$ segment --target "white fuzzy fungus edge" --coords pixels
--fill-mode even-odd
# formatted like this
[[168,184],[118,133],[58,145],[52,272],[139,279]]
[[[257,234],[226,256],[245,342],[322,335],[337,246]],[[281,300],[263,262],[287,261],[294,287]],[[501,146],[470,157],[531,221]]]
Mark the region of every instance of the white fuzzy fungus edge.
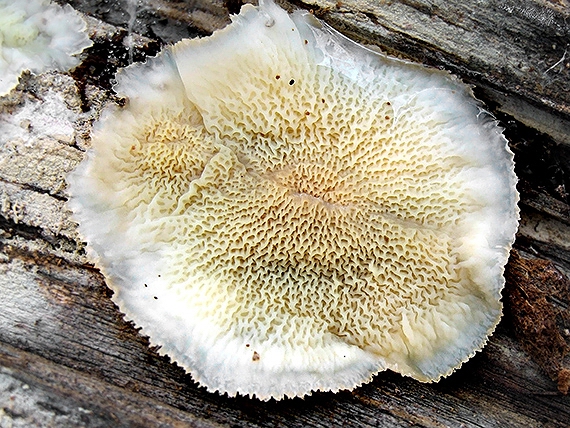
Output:
[[266,0],[258,8],[246,4],[230,26],[208,38],[180,42],[144,64],[129,67],[118,76],[117,91],[130,99],[126,109],[109,108],[96,126],[87,159],[69,176],[70,204],[92,256],[105,275],[119,307],[160,348],[210,391],[278,399],[352,388],[370,380],[374,374],[388,368],[427,383],[445,377],[482,348],[501,317],[503,274],[518,222],[513,156],[493,118],[482,110],[469,89],[450,75],[374,53],[348,40],[306,13],[289,14]]
[[5,95],[17,85],[19,77],[23,71],[29,70],[35,73],[40,73],[49,70],[66,71],[78,65],[78,59],[72,56],[80,53],[86,48],[93,44],[85,32],[86,25],[84,21],[74,9],[68,5],[62,7],[47,0],[0,0],[0,96]]

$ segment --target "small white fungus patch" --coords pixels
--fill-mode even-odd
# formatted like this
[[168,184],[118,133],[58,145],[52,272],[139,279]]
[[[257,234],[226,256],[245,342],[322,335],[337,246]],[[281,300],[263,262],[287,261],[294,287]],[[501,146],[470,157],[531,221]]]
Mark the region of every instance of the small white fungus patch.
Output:
[[42,102],[34,102],[29,100],[12,115],[0,115],[0,126],[2,130],[0,134],[0,148],[11,141],[18,140],[28,144],[33,144],[39,136],[45,136],[69,144],[73,143],[75,135],[75,130],[73,125],[78,118],[79,114],[68,108],[62,96],[54,91],[50,91],[43,95]]
[[80,53],[92,44],[85,32],[86,24],[78,14],[68,5],[62,7],[47,0],[0,0],[0,96],[5,95],[17,85],[19,77],[22,71],[27,70],[40,73],[50,69],[54,70],[65,71],[77,65],[79,61],[73,55]]

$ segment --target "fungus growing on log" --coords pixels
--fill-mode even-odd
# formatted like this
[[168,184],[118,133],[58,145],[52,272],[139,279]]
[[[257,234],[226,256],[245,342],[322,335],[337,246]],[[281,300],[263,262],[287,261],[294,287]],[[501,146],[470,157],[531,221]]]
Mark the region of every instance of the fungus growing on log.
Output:
[[17,85],[20,74],[25,70],[41,73],[50,69],[65,71],[77,65],[79,60],[73,56],[81,52],[92,44],[84,30],[86,25],[82,18],[68,5],[62,7],[47,0],[0,0],[0,96],[5,95]]
[[350,41],[304,11],[289,15],[268,0],[257,7],[246,4],[230,26],[205,39],[181,41],[144,64],[130,66],[118,75],[117,92],[128,98],[127,106],[107,109],[97,124],[86,160],[69,176],[71,205],[94,261],[104,273],[118,307],[146,333],[154,345],[191,373],[195,380],[212,391],[255,396],[263,400],[355,388],[386,368],[425,382],[436,381],[452,372],[482,347],[500,319],[504,269],[517,226],[518,216],[513,157],[495,120],[480,108],[470,89],[449,74],[375,53]]

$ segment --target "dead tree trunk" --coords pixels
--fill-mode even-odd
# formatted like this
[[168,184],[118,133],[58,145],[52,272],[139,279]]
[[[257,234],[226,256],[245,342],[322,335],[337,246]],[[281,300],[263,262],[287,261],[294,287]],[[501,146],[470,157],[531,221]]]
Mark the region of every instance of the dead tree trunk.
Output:
[[[245,398],[228,398],[200,389],[183,370],[157,354],[113,305],[102,275],[90,265],[67,209],[65,175],[83,159],[92,124],[105,104],[116,101],[110,89],[116,69],[156,53],[161,45],[187,37],[204,36],[229,23],[228,10],[237,13],[240,0],[179,2],[171,0],[141,0],[135,17],[127,1],[67,0],[76,9],[87,15],[94,46],[83,55],[83,64],[70,74],[23,75],[19,87],[0,101],[0,427],[23,426],[275,426],[354,427],[463,426],[567,426],[570,422],[570,398],[562,394],[570,385],[569,347],[570,343],[570,210],[568,192],[570,184],[570,10],[567,0],[486,0],[482,1],[438,0],[336,1],[316,0],[285,2],[284,7],[312,9],[314,14],[353,39],[396,55],[449,70],[474,86],[475,93],[500,120],[515,156],[521,199],[521,226],[507,272],[506,315],[487,347],[454,375],[436,384],[422,384],[389,372],[379,374],[371,383],[351,392],[315,394],[307,398],[265,403]],[[127,47],[129,24],[135,32],[130,53]]]

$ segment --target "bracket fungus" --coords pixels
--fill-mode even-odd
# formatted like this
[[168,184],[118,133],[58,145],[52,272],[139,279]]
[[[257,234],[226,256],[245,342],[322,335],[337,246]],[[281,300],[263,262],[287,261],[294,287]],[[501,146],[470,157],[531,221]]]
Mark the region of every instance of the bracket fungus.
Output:
[[269,0],[256,7],[246,4],[228,27],[200,40],[183,40],[143,64],[133,65],[118,74],[116,91],[129,99],[125,107],[107,108],[93,131],[93,145],[82,164],[69,176],[70,203],[92,256],[105,275],[119,308],[160,348],[210,391],[255,396],[263,400],[355,388],[387,368],[427,383],[448,375],[483,347],[502,315],[503,274],[518,222],[513,156],[498,125],[473,97],[470,89],[451,75],[373,52],[351,41],[305,12],[287,13]]
[[0,0],[0,96],[5,95],[17,85],[20,74],[26,69],[38,73],[51,69],[63,71],[70,69],[78,64],[78,59],[72,56],[81,52],[92,44],[85,31],[86,25],[82,18],[68,5],[62,7],[47,0]]

